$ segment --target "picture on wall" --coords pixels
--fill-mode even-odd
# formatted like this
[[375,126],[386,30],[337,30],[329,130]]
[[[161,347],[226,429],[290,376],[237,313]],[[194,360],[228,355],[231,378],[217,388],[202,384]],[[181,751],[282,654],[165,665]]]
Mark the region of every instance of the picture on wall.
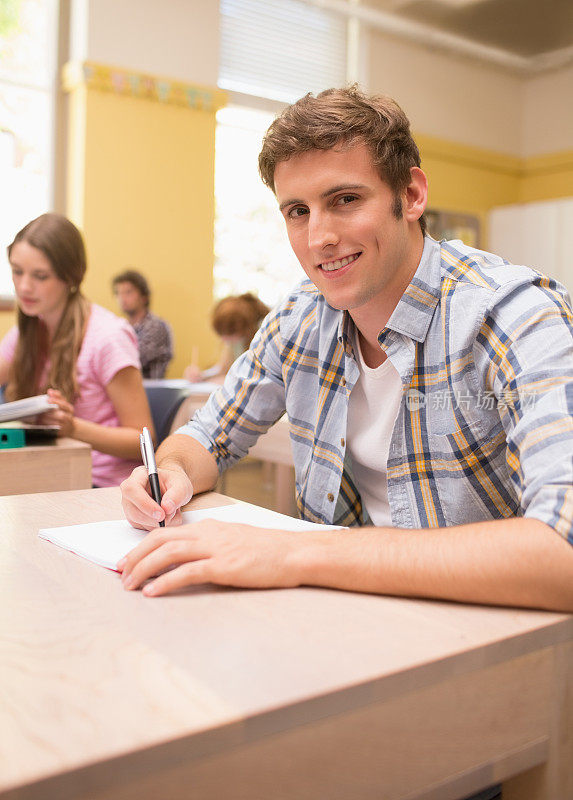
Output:
[[480,248],[481,242],[480,219],[474,215],[427,208],[425,212],[428,233],[436,240],[447,239],[458,239],[468,246]]

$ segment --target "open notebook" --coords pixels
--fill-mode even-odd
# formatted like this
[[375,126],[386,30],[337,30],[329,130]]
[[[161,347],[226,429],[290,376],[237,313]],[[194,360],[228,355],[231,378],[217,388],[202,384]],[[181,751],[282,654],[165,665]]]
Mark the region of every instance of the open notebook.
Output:
[[[108,521],[42,529],[37,533],[40,537],[71,551],[99,565],[115,571],[118,562],[146,536],[146,532],[132,528],[126,520]],[[231,505],[185,512],[182,519],[187,523],[197,522],[204,519],[215,519],[223,521],[242,523],[264,528],[271,528],[294,531],[336,529],[336,526],[320,525],[303,521],[242,502]]]

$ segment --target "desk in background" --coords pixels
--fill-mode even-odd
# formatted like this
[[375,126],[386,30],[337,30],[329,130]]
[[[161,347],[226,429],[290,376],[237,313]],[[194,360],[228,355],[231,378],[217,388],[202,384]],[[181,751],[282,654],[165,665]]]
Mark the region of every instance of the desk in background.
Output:
[[263,434],[249,451],[249,455],[274,466],[275,474],[275,509],[281,513],[293,516],[298,516],[295,500],[295,487],[294,464],[290,439],[288,419],[286,415],[281,418]]
[[[37,538],[37,528],[122,517],[118,488],[69,493],[0,498],[2,586],[2,638],[0,728],[3,762],[0,769],[0,798],[24,800],[113,800],[200,799],[331,800],[452,800],[504,780],[504,800],[571,800],[573,793],[573,617],[561,614],[383,597],[308,588],[256,592],[201,586],[171,597],[151,599],[123,591],[119,576]],[[193,500],[195,508],[230,501],[209,493]]]
[[[248,455],[274,467],[274,500],[275,510],[288,515],[296,516],[294,467],[289,432],[288,419],[284,416],[255,442]],[[194,387],[193,392],[182,401],[172,421],[171,428],[171,434],[191,419],[195,412],[205,404],[209,397],[213,387],[209,383],[209,390],[201,391],[201,384],[188,384]]]
[[0,495],[9,495],[91,488],[91,447],[87,444],[70,438],[57,438],[53,442],[10,449],[0,449]]

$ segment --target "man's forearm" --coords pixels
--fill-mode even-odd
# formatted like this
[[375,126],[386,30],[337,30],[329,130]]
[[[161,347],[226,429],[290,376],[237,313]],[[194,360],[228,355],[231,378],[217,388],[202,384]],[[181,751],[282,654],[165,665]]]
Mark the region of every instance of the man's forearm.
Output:
[[215,459],[208,450],[192,437],[182,434],[175,434],[168,437],[160,446],[156,455],[157,466],[165,468],[180,468],[187,474],[191,481],[195,494],[213,489],[218,479],[218,471]]
[[437,598],[464,602],[505,605],[573,611],[573,548],[544,523],[531,519],[509,519],[448,528],[425,530],[369,529],[312,536],[292,556],[291,563],[300,583],[352,590],[403,596]]

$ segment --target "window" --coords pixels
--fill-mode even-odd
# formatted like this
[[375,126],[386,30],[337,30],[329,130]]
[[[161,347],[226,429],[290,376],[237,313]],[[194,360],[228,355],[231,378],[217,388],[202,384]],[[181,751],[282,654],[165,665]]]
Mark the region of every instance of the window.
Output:
[[5,248],[12,240],[15,233],[28,221],[52,207],[52,175],[54,72],[56,46],[56,0],[1,0],[0,5],[0,183],[1,189],[0,222],[0,295],[13,295],[13,290]]
[[275,305],[305,275],[289,245],[283,219],[271,190],[264,186],[258,174],[257,161],[264,133],[275,116],[273,111],[311,91],[315,93],[326,88],[346,84],[349,22],[344,17],[297,0],[221,0],[221,45],[219,86],[230,92],[232,104],[217,113],[215,186],[216,204],[214,281],[216,298],[254,290],[267,305]]
[[270,113],[229,106],[219,111],[217,117],[215,183],[216,212],[215,233],[215,264],[214,277],[216,298],[253,291],[268,305],[274,305],[299,281],[304,278],[304,274],[289,245],[284,222],[273,193],[262,182],[258,174],[257,161],[264,133],[274,117]]
[[333,86],[343,85],[346,81],[347,45],[347,24],[344,17],[297,0],[221,0],[221,56],[219,84],[224,89],[273,99],[286,103],[292,102],[309,91],[315,92]]

